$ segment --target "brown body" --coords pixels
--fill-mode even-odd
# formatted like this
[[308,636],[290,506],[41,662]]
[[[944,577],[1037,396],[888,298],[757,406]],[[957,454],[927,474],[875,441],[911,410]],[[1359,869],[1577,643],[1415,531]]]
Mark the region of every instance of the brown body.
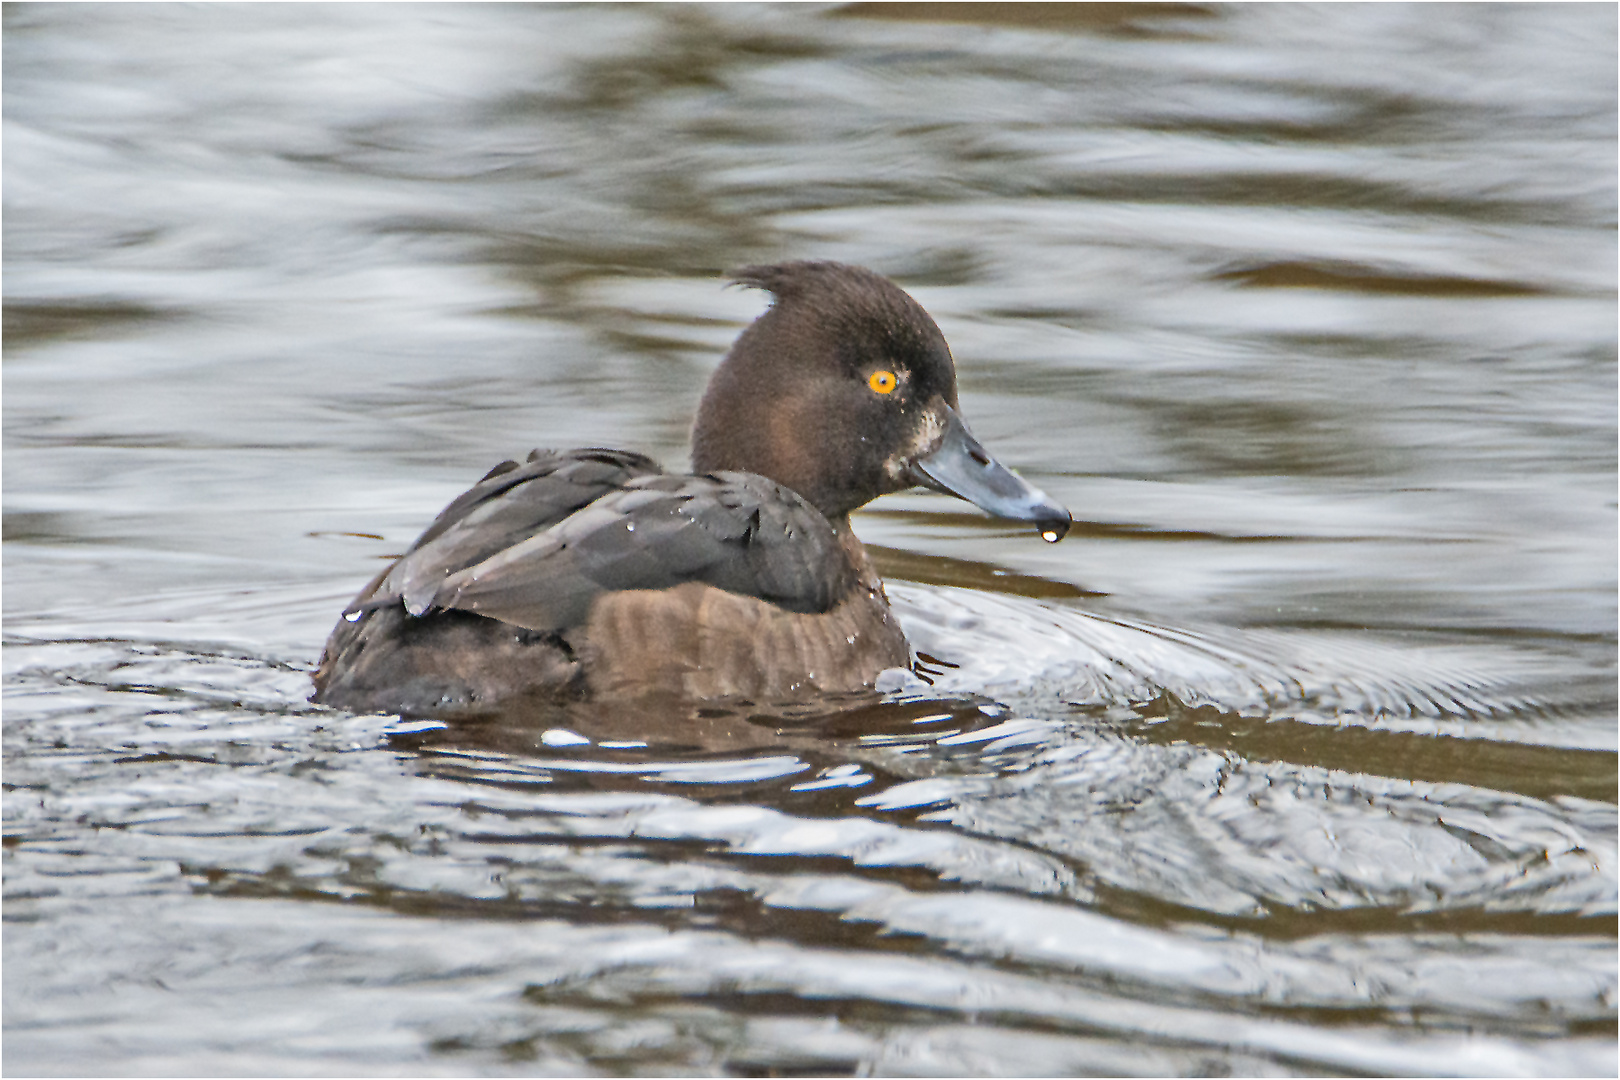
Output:
[[[565,634],[533,631],[469,613],[447,611],[427,619],[410,616],[400,604],[379,608],[357,623],[341,622],[330,637],[316,674],[316,700],[356,710],[421,714],[479,711],[517,702],[556,703],[587,699],[610,703],[656,696],[692,700],[740,698],[756,702],[787,701],[870,688],[880,671],[910,666],[909,646],[890,608],[881,581],[854,533],[844,530],[841,544],[858,570],[854,584],[824,613],[793,612],[768,601],[691,581],[667,589],[634,589],[605,592],[593,603],[585,624]],[[368,600],[384,577],[380,574],[356,600]]]
[[614,698],[640,695],[652,686],[691,699],[738,697],[759,701],[777,701],[870,688],[881,670],[910,666],[909,646],[892,612],[880,581],[852,532],[845,534],[863,570],[857,584],[827,612],[807,614],[786,611],[770,602],[691,582],[665,590],[637,590],[607,594],[593,608],[586,632],[584,650],[592,695]]

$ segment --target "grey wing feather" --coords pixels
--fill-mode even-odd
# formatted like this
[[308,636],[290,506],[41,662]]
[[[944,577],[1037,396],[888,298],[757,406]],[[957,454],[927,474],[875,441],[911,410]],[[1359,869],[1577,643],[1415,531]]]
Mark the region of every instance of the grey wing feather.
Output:
[[453,501],[372,589],[351,605],[346,614],[378,608],[405,599],[409,607],[413,597],[429,595],[452,574],[481,562],[528,537],[544,531],[638,477],[662,475],[658,465],[640,454],[592,448],[563,451],[533,451],[522,464],[509,461],[497,466],[469,490]]
[[523,463],[507,461],[496,466],[474,486],[451,502],[412,546],[412,550],[425,546],[453,529],[460,531],[473,527],[498,537],[504,532],[542,528],[556,522],[637,476],[662,474],[662,468],[649,458],[632,452],[601,448],[585,448],[562,451],[532,450]]
[[792,491],[753,474],[723,473],[710,477],[639,476],[548,529],[436,580],[416,582],[402,594],[413,615],[436,609],[463,609],[540,632],[562,630],[583,623],[595,598],[605,592],[630,589],[662,589],[693,581],[766,600],[797,612],[828,610],[854,582],[855,573],[828,521]]

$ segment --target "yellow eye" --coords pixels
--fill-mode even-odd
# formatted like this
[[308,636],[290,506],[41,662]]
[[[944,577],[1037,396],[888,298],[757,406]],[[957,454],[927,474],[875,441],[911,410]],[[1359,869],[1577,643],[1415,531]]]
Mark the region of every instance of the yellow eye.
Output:
[[889,394],[896,388],[897,382],[896,376],[893,372],[885,370],[879,370],[872,373],[868,380],[870,388],[877,394]]

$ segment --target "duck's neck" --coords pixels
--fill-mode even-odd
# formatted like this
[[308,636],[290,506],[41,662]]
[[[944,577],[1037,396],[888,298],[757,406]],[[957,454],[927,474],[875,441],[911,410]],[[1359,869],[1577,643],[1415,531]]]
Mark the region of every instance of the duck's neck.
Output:
[[[814,420],[803,412],[801,400],[784,392],[763,407],[732,385],[737,378],[730,359],[714,377],[697,414],[692,433],[692,467],[697,474],[732,471],[756,473],[788,487],[822,512],[836,527],[847,531],[850,502],[830,476],[816,447],[806,445],[803,432],[816,430]],[[740,408],[737,402],[749,402],[749,408]]]
[[863,545],[851,528],[847,515],[839,515],[838,517],[829,519],[840,544],[862,587],[880,595],[883,591],[882,580]]

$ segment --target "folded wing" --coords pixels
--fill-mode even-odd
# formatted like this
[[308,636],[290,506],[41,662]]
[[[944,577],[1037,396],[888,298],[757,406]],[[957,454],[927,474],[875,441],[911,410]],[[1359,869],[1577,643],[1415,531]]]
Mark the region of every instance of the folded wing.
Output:
[[458,609],[532,630],[561,632],[585,622],[594,599],[606,592],[635,589],[663,589],[694,581],[803,612],[828,611],[854,583],[854,572],[828,520],[791,490],[754,474],[728,473],[694,477],[666,476],[647,458],[618,451],[577,450],[531,454],[524,464],[504,463],[452,504],[365,597],[349,608],[348,617],[399,602],[415,617]]

